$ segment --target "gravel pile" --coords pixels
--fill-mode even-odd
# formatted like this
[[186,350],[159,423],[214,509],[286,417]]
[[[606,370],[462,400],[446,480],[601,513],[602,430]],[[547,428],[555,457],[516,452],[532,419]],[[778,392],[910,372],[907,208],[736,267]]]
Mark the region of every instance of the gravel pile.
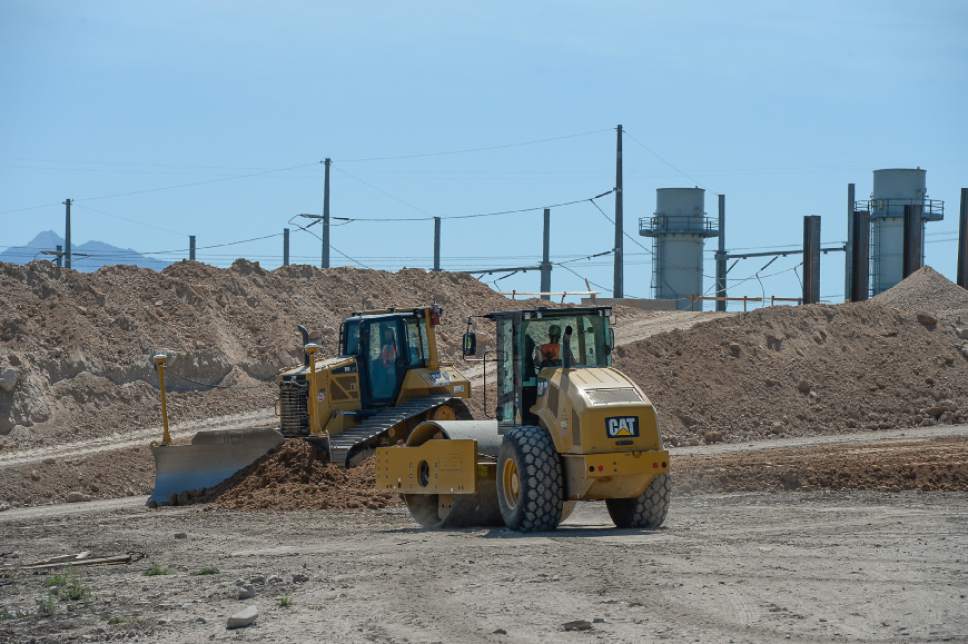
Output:
[[865,303],[768,308],[702,323],[688,330],[661,334],[616,350],[616,364],[632,376],[656,405],[664,437],[673,446],[789,435],[793,436],[968,422],[968,339],[960,325],[968,321],[968,292],[927,267],[879,297]]
[[[416,306],[436,300],[446,311],[437,337],[444,356],[457,357],[466,315],[517,305],[466,274],[432,273],[414,269],[394,273],[346,268],[323,270],[297,265],[269,272],[254,263],[239,259],[228,270],[185,261],[159,272],[127,266],[112,266],[90,274],[61,270],[43,261],[21,266],[0,263],[0,415],[0,449],[64,442],[66,429],[72,440],[158,425],[157,378],[147,358],[157,348],[173,349],[177,355],[169,371],[168,386],[175,392],[170,409],[173,423],[271,406],[275,399],[274,374],[281,368],[301,362],[301,340],[294,326],[304,323],[327,355],[336,353],[339,321],[353,310],[390,306]],[[482,327],[481,339],[487,344],[492,334]]]

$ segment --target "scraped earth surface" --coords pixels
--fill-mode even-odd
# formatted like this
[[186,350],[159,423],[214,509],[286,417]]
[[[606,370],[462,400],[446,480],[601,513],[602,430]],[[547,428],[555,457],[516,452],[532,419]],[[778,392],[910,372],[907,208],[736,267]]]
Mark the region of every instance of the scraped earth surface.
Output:
[[[782,492],[675,496],[665,528],[652,532],[613,529],[602,504],[582,504],[557,532],[522,535],[499,529],[428,532],[416,529],[402,508],[360,511],[241,512],[204,510],[202,506],[151,511],[132,503],[94,504],[87,513],[76,505],[0,512],[0,605],[7,616],[0,623],[0,641],[80,641],[195,642],[208,641],[473,642],[810,641],[964,641],[968,632],[968,494],[859,491]],[[75,583],[87,592],[84,598],[49,601],[51,572],[36,574],[15,566],[85,549],[98,556],[134,551],[147,557],[129,565],[77,568]],[[226,631],[226,618],[248,604],[260,610],[255,625],[241,631]],[[253,585],[255,597],[239,601],[237,581]],[[580,620],[588,630],[566,631],[565,624]],[[154,565],[170,574],[145,576]],[[46,601],[53,615],[36,613]]]

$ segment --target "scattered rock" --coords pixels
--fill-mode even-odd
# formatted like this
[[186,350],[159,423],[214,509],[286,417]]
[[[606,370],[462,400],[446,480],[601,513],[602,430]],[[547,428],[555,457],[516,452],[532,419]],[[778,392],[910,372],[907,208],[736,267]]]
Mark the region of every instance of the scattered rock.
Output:
[[16,368],[8,367],[0,370],[0,390],[7,392],[12,392],[18,382],[19,376],[19,372]]
[[742,351],[741,347],[742,346],[735,342],[731,342],[728,346],[729,353],[734,357],[739,357]]
[[256,606],[250,605],[237,612],[227,619],[227,629],[234,629],[248,627],[255,623],[258,616],[258,610]]
[[174,539],[178,540],[183,539],[187,539],[187,533],[183,532],[178,532],[174,534]]
[[35,470],[31,470],[29,476],[31,480],[35,481],[35,482],[40,480],[41,478],[40,473]]
[[918,322],[930,330],[933,330],[936,326],[939,320],[934,316],[928,313],[923,312],[919,312],[915,315]]
[[507,631],[503,628],[499,628],[492,631],[492,634],[499,635],[507,635]]
[[6,511],[10,509],[11,509],[11,505],[8,503],[4,502],[0,502],[0,512]]
[[300,573],[296,573],[298,574],[293,575],[292,579],[293,583],[299,584],[307,582],[309,580],[308,576]]
[[256,575],[249,578],[249,582],[254,585],[266,585],[266,577],[263,575]]
[[811,386],[809,382],[805,380],[800,380],[797,386],[797,390],[802,394],[806,395],[810,393],[811,389]]
[[240,600],[244,600],[253,598],[256,594],[254,587],[250,585],[244,585],[239,588],[237,598]]
[[963,340],[968,340],[968,328],[964,328],[956,327],[955,330],[957,337]]
[[562,629],[566,631],[587,631],[593,629],[592,623],[586,620],[576,620],[568,622],[562,624]]
[[723,436],[721,432],[714,430],[708,430],[703,433],[703,439],[707,444],[711,444],[716,443],[722,441]]
[[275,585],[284,583],[284,580],[280,576],[272,575],[265,581],[269,585]]
[[605,623],[605,619],[600,617],[597,617],[593,619],[593,623]]
[[797,489],[802,485],[799,476],[794,472],[785,472],[780,475],[781,483],[786,490],[792,490]]
[[70,503],[87,502],[92,500],[94,498],[92,496],[76,491],[72,491],[67,494],[66,498],[66,502]]

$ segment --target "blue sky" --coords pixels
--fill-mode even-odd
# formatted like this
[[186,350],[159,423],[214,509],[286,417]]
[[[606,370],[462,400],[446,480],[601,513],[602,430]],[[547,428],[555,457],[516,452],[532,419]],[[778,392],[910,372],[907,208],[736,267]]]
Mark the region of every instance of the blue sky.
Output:
[[[621,122],[630,133],[625,142],[625,230],[637,237],[637,220],[654,210],[656,187],[706,186],[708,212],[715,215],[715,192],[727,194],[729,248],[800,243],[804,214],[821,214],[824,241],[844,240],[846,184],[853,180],[861,197],[871,192],[871,170],[883,167],[926,167],[929,194],[947,202],[946,221],[928,226],[928,262],[950,277],[954,271],[956,231],[959,188],[968,185],[966,106],[968,102],[968,2],[698,2],[502,3],[454,2],[60,2],[2,0],[0,12],[0,246],[24,243],[45,227],[63,231],[63,198],[74,197],[74,243],[95,239],[147,251],[186,248],[188,234],[197,234],[199,246],[278,233],[293,214],[321,210],[322,157],[334,158],[332,215],[373,218],[443,216],[528,207],[589,197],[613,187],[614,126]],[[540,213],[443,222],[444,267],[532,264],[540,252]],[[333,246],[369,266],[429,266],[432,250],[431,222],[355,223],[333,228]],[[567,259],[611,249],[612,229],[599,212],[586,203],[553,211],[552,258]],[[236,255],[258,258],[269,268],[281,262],[280,237],[239,246],[198,251],[201,259],[225,266]],[[626,241],[626,294],[650,296],[651,264],[647,252]],[[844,291],[841,254],[823,260],[822,294],[836,300]],[[576,137],[486,151],[373,161],[362,159],[494,146],[581,133]],[[612,285],[609,257],[567,265],[598,284]],[[318,262],[319,240],[293,231],[293,261]],[[788,270],[763,282],[766,295],[796,295],[800,286]],[[582,279],[558,267],[553,274],[554,289],[583,289]],[[501,287],[537,290],[537,273],[502,280]],[[766,262],[751,260],[736,265],[730,277],[748,277]],[[761,294],[756,280],[737,285],[735,294]],[[791,268],[798,258],[773,263],[767,274]],[[609,196],[599,202],[610,216],[614,205]],[[334,265],[349,263],[334,250]]]

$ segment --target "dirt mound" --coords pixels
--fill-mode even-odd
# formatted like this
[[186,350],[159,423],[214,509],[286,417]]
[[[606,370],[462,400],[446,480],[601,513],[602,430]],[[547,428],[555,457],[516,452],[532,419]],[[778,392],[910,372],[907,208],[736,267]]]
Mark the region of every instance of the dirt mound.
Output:
[[709,493],[776,490],[860,489],[890,491],[912,490],[929,491],[968,491],[968,442],[963,438],[945,438],[931,441],[899,442],[804,448],[781,449],[710,456],[676,456],[673,463],[674,490],[678,493]]
[[[658,335],[615,350],[616,364],[632,376],[656,405],[663,434],[672,445],[736,441],[780,435],[808,435],[870,429],[883,429],[968,421],[968,341],[961,339],[952,317],[964,301],[965,291],[926,268],[874,301],[852,304],[768,308],[702,323],[688,330]],[[922,313],[929,303],[939,321]],[[928,299],[916,294],[925,292],[935,294]]]
[[[270,406],[276,395],[271,381],[278,369],[301,361],[301,342],[295,326],[304,323],[327,356],[337,350],[339,321],[354,310],[387,306],[415,306],[436,300],[446,311],[438,334],[440,350],[449,358],[457,356],[467,314],[518,306],[466,274],[432,273],[414,269],[391,272],[339,268],[323,270],[297,265],[269,272],[254,263],[239,259],[227,270],[192,262],[181,262],[159,272],[128,266],[111,266],[90,274],[67,271],[42,262],[21,265],[0,264],[0,396],[0,448],[63,442],[66,428],[73,440],[158,424],[157,378],[147,359],[151,350],[171,348],[177,354],[169,369],[173,422]],[[481,339],[486,346],[492,336],[482,327]],[[229,388],[212,391],[212,383]]]
[[379,508],[400,504],[399,495],[375,491],[374,462],[370,459],[356,467],[348,469],[325,462],[325,455],[307,441],[300,439],[288,439],[278,448],[213,489],[199,500],[214,503],[217,507],[238,510],[280,510]]
[[873,298],[875,302],[908,311],[922,311],[952,319],[962,316],[968,323],[968,291],[958,286],[930,267],[925,266],[892,288],[879,294]]

